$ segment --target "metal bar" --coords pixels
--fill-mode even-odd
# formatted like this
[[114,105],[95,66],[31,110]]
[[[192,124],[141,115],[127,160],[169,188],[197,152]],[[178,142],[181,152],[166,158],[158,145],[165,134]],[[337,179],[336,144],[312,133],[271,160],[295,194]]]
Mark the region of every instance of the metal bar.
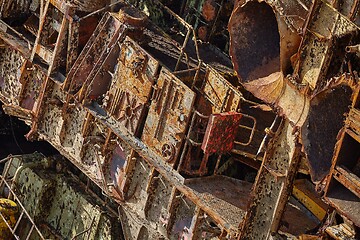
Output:
[[219,7],[219,9],[215,18],[213,22],[211,30],[209,35],[209,39],[208,37],[209,41],[210,41],[213,34],[214,34],[215,30],[216,23],[219,17],[223,7],[224,1],[225,0],[222,0],[220,5],[218,5]]
[[181,154],[179,164],[177,170],[178,171],[179,171],[184,161],[186,152],[187,151],[188,143],[189,141],[192,144],[195,142],[190,139],[190,135],[192,131],[193,127],[195,123],[196,116],[199,116],[203,118],[209,118],[209,116],[206,116],[195,110],[192,116],[192,119],[187,133],[186,138],[185,144]]
[[[239,239],[268,239],[271,234],[277,232],[284,209],[292,189],[292,182],[295,176],[299,162],[301,158],[301,147],[299,143],[299,139],[297,135],[292,135],[293,127],[287,119],[278,130],[273,138],[270,142],[263,161],[252,190],[249,207],[241,227],[241,235]],[[276,173],[280,173],[277,180],[277,174],[270,173],[267,169],[276,169]],[[283,144],[288,144],[288,149],[283,149]],[[260,230],[256,225],[260,222],[262,222]],[[263,223],[262,219],[269,219]]]
[[186,69],[184,70],[174,71],[173,74],[178,74],[189,73],[195,71],[196,71],[200,68],[198,67],[194,68]]
[[6,162],[7,161],[12,160],[12,158],[20,158],[23,156],[21,155],[9,155],[9,156],[1,160],[0,159],[0,164],[2,164]]
[[0,24],[2,25],[0,29],[4,31],[5,34],[7,32],[2,29],[4,28],[9,29],[18,36],[25,41],[28,45],[29,46],[31,46],[31,44],[29,40],[23,35],[14,28],[9,25],[2,20],[0,20]]
[[216,165],[214,171],[214,175],[217,175],[218,173],[218,171],[220,163],[222,156],[221,154],[220,154],[217,159]]
[[120,3],[124,3],[124,0],[120,0],[114,3],[112,3],[102,8],[92,12],[84,16],[79,19],[81,21],[89,17],[99,13],[108,9]]
[[61,12],[65,15],[68,20],[72,19],[71,18],[68,14],[69,14],[69,10],[72,6],[72,5],[65,1],[61,0],[45,0],[48,1]]
[[16,230],[19,225],[21,221],[23,216],[24,216],[24,211],[23,209],[18,219],[17,220],[16,224],[13,229],[12,231],[14,235],[16,231]]
[[[250,134],[248,142],[246,143],[239,142],[235,141],[235,144],[240,144],[238,145],[246,146],[250,145],[251,141],[252,142],[256,129],[257,122],[256,118],[249,115],[245,114],[242,113],[242,116],[253,120],[253,127],[251,129],[251,134]],[[239,126],[242,128],[248,129],[247,128],[246,126],[246,128],[242,125]]]
[[199,170],[199,175],[201,176],[206,174],[207,172],[207,165],[209,158],[209,154],[205,153],[205,154],[201,162]]
[[262,141],[256,154],[256,157],[265,150],[266,146],[272,137],[272,133],[276,132],[276,130],[275,128],[278,123],[282,121],[282,118],[277,115],[276,116],[272,124],[266,133],[266,134]]
[[171,15],[177,19],[180,23],[184,25],[185,29],[186,27],[188,31],[184,41],[183,46],[181,49],[182,54],[181,52],[177,65],[176,63],[175,71],[177,70],[178,64],[181,59],[185,48],[189,39],[191,32],[193,35],[194,39],[195,51],[196,49],[197,60],[200,61],[200,56],[197,42],[196,33],[193,27],[178,15],[158,0],[153,0],[162,7]]
[[201,146],[202,144],[202,142],[196,142],[189,138],[190,139],[185,138],[192,144],[190,145],[197,146]]
[[275,207],[275,212],[273,216],[272,225],[271,223],[270,234],[275,233],[279,230],[282,216],[283,216],[288,199],[291,194],[293,187],[293,182],[295,179],[296,174],[298,171],[299,166],[301,159],[301,146],[298,141],[300,140],[296,139],[295,145],[295,149],[293,155],[290,160],[289,167],[285,170],[286,172],[285,174],[283,186],[279,195],[278,201]]
[[341,166],[336,166],[333,172],[334,172],[333,177],[339,182],[352,192],[358,197],[360,198],[360,178],[358,177],[345,167],[340,165]]
[[[160,112],[159,117],[159,122],[156,128],[154,136],[155,138],[159,139],[159,137],[160,131],[164,124],[166,115],[168,114],[169,108],[171,106],[170,101],[171,100],[170,98],[176,89],[174,89],[174,83],[172,79],[171,79],[167,85],[166,83],[167,89],[164,89],[163,93],[165,93],[165,97],[164,95],[165,100]],[[161,104],[160,100],[159,103],[160,104]]]
[[26,238],[26,240],[29,240],[34,229],[35,225],[32,225],[32,226]]
[[358,45],[351,46],[347,46],[345,49],[347,53],[360,53],[360,44],[356,44]]
[[71,239],[74,240],[78,237],[86,233],[88,233],[87,240],[88,238],[89,240],[89,234],[88,232],[92,229],[94,223],[95,217],[93,217],[90,225],[88,228],[77,234]]
[[104,190],[107,195],[109,195],[108,193],[108,189],[106,180],[105,175],[103,171],[101,163],[99,157],[100,159],[99,154],[94,154],[96,155],[96,159],[97,163],[101,176],[103,185],[102,189]]
[[66,73],[69,73],[70,70],[74,64],[78,56],[79,33],[79,21],[74,21],[70,23],[69,22],[68,37],[67,55],[66,64]]
[[188,29],[185,39],[181,48],[181,51],[175,67],[174,71],[177,71],[181,62],[182,57],[183,57],[186,46],[189,40],[189,38],[191,33],[192,32]]
[[43,15],[40,15],[39,29],[38,32],[36,39],[34,43],[33,51],[32,51],[31,55],[30,60],[33,60],[35,56],[37,47],[40,41],[41,33],[45,23],[46,19],[46,13],[47,13],[50,2],[51,1],[47,1],[45,6],[43,10]]
[[[7,176],[11,166],[13,159],[13,158],[14,157],[10,156],[6,158],[1,161],[8,160],[8,164],[7,164],[5,169],[4,169],[2,177],[0,183],[0,190],[4,189],[3,188],[4,183],[6,176]],[[9,159],[10,157],[10,161]]]
[[258,105],[262,105],[260,104],[259,103],[248,100],[243,97],[241,97],[241,101],[251,104],[257,106]]
[[29,139],[31,139],[38,129],[38,121],[40,117],[39,115],[43,110],[43,105],[45,102],[44,100],[43,102],[46,93],[46,89],[48,85],[49,81],[49,76],[45,77],[45,81],[43,82],[41,87],[40,89],[40,93],[38,98],[39,103],[40,103],[34,111],[34,120],[32,123],[30,132],[25,136]]
[[4,10],[5,1],[2,1],[1,7],[0,10],[0,18],[2,18],[2,13]]
[[230,93],[232,89],[228,88],[227,88],[225,97],[223,98],[221,108],[220,106],[220,111],[222,112],[224,111],[230,95]]
[[57,59],[56,59],[60,52],[63,44],[64,44],[64,40],[63,42],[65,36],[67,25],[68,27],[68,21],[64,15],[63,17],[59,33],[52,56],[51,63],[49,63],[48,74],[50,76],[55,68],[57,68],[59,63],[58,63]]
[[349,17],[351,21],[354,21],[357,15],[356,12],[359,7],[360,3],[360,1],[358,0],[354,0],[352,7],[349,13],[349,14],[348,18]]
[[[43,14],[44,8],[44,0],[41,0],[40,3],[40,16],[44,15]],[[40,24],[41,24],[39,20],[39,27],[40,29]]]
[[195,74],[193,80],[191,87],[191,89],[194,89],[194,87],[196,83],[198,77],[200,73],[202,64],[204,63],[202,62],[204,61],[200,60]]

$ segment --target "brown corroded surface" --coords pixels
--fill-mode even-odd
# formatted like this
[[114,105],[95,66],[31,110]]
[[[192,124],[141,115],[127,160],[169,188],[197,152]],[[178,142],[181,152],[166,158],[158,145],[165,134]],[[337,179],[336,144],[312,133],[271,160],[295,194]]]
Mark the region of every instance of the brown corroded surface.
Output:
[[[0,1],[0,74],[0,98],[7,113],[22,119],[31,127],[27,139],[49,141],[66,159],[61,162],[87,182],[87,188],[95,188],[94,196],[121,220],[125,239],[260,239],[277,238],[280,234],[297,235],[309,230],[313,217],[308,200],[311,196],[295,200],[291,197],[295,178],[313,179],[311,187],[324,194],[324,200],[336,210],[318,226],[319,237],[329,225],[333,225],[332,216],[337,213],[353,231],[357,231],[359,195],[359,129],[358,82],[359,62],[356,47],[359,43],[358,1],[346,1],[342,4],[306,0],[298,1],[167,1],[133,0],[109,4],[105,1],[33,1]],[[294,214],[304,223],[295,227],[290,220]],[[68,191],[63,190],[69,199],[78,199]],[[70,227],[66,217],[58,223]],[[70,237],[82,232],[78,225]],[[288,206],[303,206],[294,211]],[[233,69],[228,54],[228,48],[233,64]],[[65,236],[66,230],[58,230]]]

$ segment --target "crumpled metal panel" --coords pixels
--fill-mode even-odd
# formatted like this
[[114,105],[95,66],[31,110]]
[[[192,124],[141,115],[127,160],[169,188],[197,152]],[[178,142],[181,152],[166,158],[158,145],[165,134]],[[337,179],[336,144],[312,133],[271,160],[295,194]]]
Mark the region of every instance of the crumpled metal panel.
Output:
[[[290,57],[296,52],[301,40],[300,35],[312,1],[286,1],[278,0],[276,1],[249,1],[244,4],[238,4],[234,10],[229,22],[228,26],[231,38],[230,54],[233,60],[234,68],[238,73],[242,81],[247,82],[268,76],[273,73],[280,71],[286,72],[288,67],[290,67]],[[258,19],[259,13],[262,17]]]
[[163,156],[164,160],[173,165],[179,154],[190,118],[196,94],[176,77],[167,70],[163,68],[159,76],[155,89],[156,89],[154,95],[146,121],[142,136],[143,142],[158,153]]

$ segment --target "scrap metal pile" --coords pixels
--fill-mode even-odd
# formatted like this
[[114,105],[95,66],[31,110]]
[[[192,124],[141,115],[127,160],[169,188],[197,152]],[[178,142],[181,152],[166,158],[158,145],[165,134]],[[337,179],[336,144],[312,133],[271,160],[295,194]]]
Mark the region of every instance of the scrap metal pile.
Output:
[[[0,0],[0,98],[4,112],[25,122],[31,129],[26,136],[29,141],[45,140],[57,149],[64,158],[58,156],[48,159],[38,154],[7,158],[0,182],[1,197],[12,199],[22,210],[16,221],[8,222],[0,210],[1,221],[17,239],[119,239],[360,239],[360,107],[359,103],[360,39],[360,0],[188,0],[176,1],[136,0],[121,1],[99,0]],[[100,191],[89,191],[91,184]],[[75,219],[73,225],[67,225],[70,219]]]

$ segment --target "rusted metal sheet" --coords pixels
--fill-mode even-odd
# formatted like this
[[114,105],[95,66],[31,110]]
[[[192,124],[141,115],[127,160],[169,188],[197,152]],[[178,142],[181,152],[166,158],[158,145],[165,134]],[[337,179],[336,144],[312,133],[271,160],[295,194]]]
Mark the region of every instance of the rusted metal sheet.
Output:
[[[229,25],[230,34],[232,38],[231,42],[234,46],[230,47],[230,51],[236,71],[238,71],[240,78],[245,82],[265,77],[280,71],[285,72],[290,65],[290,58],[297,50],[301,39],[300,36],[305,21],[311,5],[311,1],[250,1],[245,4],[238,4],[233,12]],[[263,17],[260,19],[253,18],[257,13],[261,13]],[[239,20],[244,20],[250,24],[245,24]],[[241,34],[246,34],[242,39]],[[250,61],[245,65],[246,60]],[[240,44],[237,48],[236,43]]]
[[236,133],[239,126],[242,115],[239,113],[234,113],[230,112],[228,113],[212,114],[209,119],[209,121],[205,133],[201,148],[207,154],[219,153],[221,154],[229,152],[233,149],[235,138]]
[[359,139],[360,131],[360,121],[359,123],[360,115],[360,111],[356,108],[351,108],[349,112],[348,118],[346,119],[346,123],[349,127],[353,133],[352,135],[355,139]]
[[[305,123],[302,128],[302,140],[311,176],[313,182],[320,182],[329,173],[331,166],[334,148],[336,143],[336,139],[339,131],[344,126],[345,116],[355,96],[355,91],[357,84],[355,84],[352,77],[347,75],[343,75],[340,77],[329,81],[328,86],[322,91],[313,96],[311,99],[309,114]],[[323,124],[326,120],[327,124]]]
[[[250,195],[251,183],[244,181],[237,180],[224,176],[211,176],[202,178],[194,179],[190,179],[186,180],[185,184],[196,190],[198,195],[202,198],[209,202],[213,209],[219,212],[234,212],[231,214],[225,214],[227,219],[234,225],[239,224],[244,216],[248,203],[248,199]],[[231,191],[224,191],[224,185],[231,189]],[[205,180],[206,184],[200,183]]]
[[143,124],[145,107],[149,100],[152,88],[159,64],[155,59],[150,56],[131,39],[127,38],[121,45],[119,57],[115,74],[108,91],[105,96],[110,100],[107,104],[107,111],[126,127],[136,136],[139,132],[139,126]]
[[[260,78],[268,76],[271,74],[281,71],[280,62],[280,37],[276,17],[271,7],[264,2],[250,1],[246,5],[237,7],[234,11],[229,24],[229,30],[231,34],[233,47],[230,52],[234,63],[234,67],[238,72],[239,76],[244,82],[248,82]],[[256,19],[255,15],[260,13],[263,17],[260,19]],[[244,21],[248,21],[246,25]]]
[[142,134],[142,140],[151,148],[163,156],[164,159],[171,164],[174,164],[179,154],[191,115],[196,94],[167,70],[162,69],[158,78],[149,112],[145,124],[144,130]]

